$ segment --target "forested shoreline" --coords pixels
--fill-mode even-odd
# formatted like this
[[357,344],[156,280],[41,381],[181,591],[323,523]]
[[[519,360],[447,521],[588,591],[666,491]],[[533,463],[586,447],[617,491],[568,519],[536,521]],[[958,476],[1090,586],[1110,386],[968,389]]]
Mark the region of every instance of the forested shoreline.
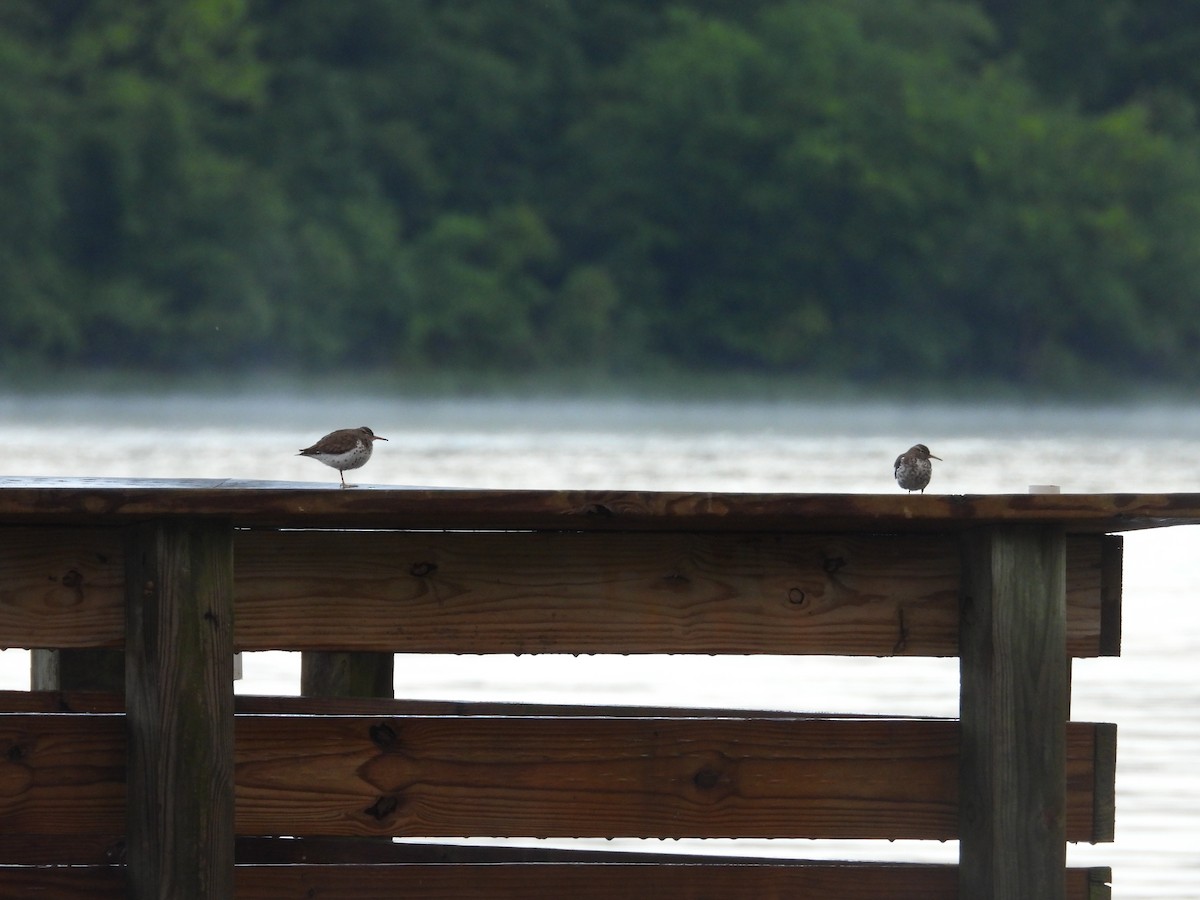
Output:
[[164,373],[276,371],[469,372],[515,376],[573,370],[615,376],[717,372],[883,384],[971,381],[1075,389],[1113,379],[1187,386],[1200,380],[1200,9],[1170,0],[1098,0],[1051,5],[978,0],[718,0],[654,4],[633,0],[340,0],[5,0],[0,18],[0,373],[97,368]]

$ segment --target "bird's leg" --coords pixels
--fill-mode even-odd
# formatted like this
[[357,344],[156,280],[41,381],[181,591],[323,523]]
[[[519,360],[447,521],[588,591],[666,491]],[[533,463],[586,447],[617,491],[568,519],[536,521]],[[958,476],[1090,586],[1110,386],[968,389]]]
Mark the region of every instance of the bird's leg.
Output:
[[344,472],[341,470],[339,470],[339,474],[341,481],[341,487],[344,489],[348,487],[345,481],[344,476]]

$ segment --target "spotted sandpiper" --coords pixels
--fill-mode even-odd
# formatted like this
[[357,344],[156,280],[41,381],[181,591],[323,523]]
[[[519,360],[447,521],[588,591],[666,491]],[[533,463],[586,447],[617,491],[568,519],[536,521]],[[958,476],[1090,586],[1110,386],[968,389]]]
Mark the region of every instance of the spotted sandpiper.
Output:
[[372,429],[365,427],[338,430],[324,436],[310,447],[299,451],[299,455],[313,458],[338,470],[342,488],[348,487],[344,478],[344,471],[361,467],[371,458],[374,441],[388,439],[374,435]]
[[894,476],[899,486],[908,491],[919,490],[923,493],[924,489],[930,482],[932,471],[931,459],[941,459],[931,454],[929,448],[923,444],[917,444],[896,458],[894,465]]

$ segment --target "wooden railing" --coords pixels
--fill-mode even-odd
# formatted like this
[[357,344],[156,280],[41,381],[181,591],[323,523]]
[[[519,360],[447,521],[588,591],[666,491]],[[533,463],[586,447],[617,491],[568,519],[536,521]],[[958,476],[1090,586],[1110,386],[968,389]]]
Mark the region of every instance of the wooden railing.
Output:
[[[333,489],[258,483],[0,479],[0,645],[36,648],[34,691],[0,694],[0,895],[65,898],[538,897],[1093,898],[1108,896],[1108,869],[1065,867],[1066,841],[1111,841],[1114,824],[1115,725],[1069,722],[1069,659],[1119,653],[1121,539],[1108,532],[1200,520],[1197,495],[863,496]],[[701,710],[438,703],[363,697],[233,697],[233,653],[271,648],[305,652],[310,694],[380,693],[395,653],[619,653],[960,656],[961,716],[954,720]],[[821,862],[391,843],[391,836],[959,839],[959,865]]]

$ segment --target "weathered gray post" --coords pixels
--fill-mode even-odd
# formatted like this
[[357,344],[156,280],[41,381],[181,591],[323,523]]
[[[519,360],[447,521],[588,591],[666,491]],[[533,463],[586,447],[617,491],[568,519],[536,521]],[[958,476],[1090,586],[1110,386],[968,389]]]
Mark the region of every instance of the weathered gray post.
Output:
[[31,691],[104,691],[120,694],[124,688],[124,655],[122,651],[99,648],[65,649],[37,649],[31,651]]
[[131,527],[126,547],[126,698],[129,742],[127,832],[128,896],[137,900],[201,900],[233,896],[234,848],[233,735],[233,584],[232,527],[225,521],[182,519],[157,521]]
[[306,651],[301,654],[301,695],[308,697],[359,697],[392,698],[394,694],[394,655],[388,653],[327,651]]
[[1068,716],[1069,665],[1065,642],[1065,536],[1060,528],[1023,525],[990,527],[967,533],[963,538],[964,582],[960,642],[961,687],[960,862],[960,896],[973,900],[1062,900],[1065,895],[1065,727]]

